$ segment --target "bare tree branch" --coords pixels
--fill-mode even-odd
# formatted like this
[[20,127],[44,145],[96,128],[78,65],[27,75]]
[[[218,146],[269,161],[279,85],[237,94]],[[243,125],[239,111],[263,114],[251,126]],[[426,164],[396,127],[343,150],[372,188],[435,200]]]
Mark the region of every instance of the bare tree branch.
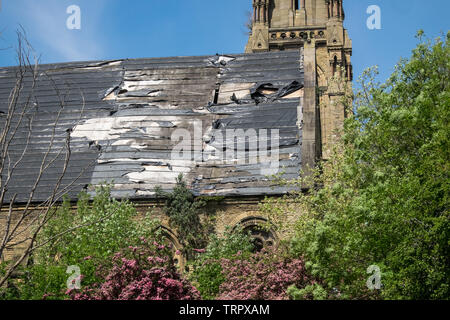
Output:
[[[51,220],[55,218],[58,206],[64,196],[78,186],[78,181],[90,167],[97,162],[101,154],[78,173],[76,177],[65,182],[72,154],[71,145],[71,128],[67,129],[62,147],[58,136],[61,117],[66,107],[66,96],[70,94],[71,85],[66,83],[67,92],[63,92],[49,73],[39,71],[39,64],[32,48],[26,38],[23,28],[17,31],[18,46],[16,50],[18,66],[16,70],[16,79],[7,104],[7,112],[0,114],[2,123],[0,130],[0,213],[4,212],[6,217],[0,244],[0,263],[4,261],[5,250],[13,250],[21,246],[21,253],[17,260],[8,266],[6,272],[0,279],[0,287],[6,283],[18,268],[35,250],[69,233],[84,227],[102,222],[114,215],[114,210],[96,221],[79,225],[63,231],[42,243],[36,243],[39,234]],[[41,77],[45,77],[51,84],[58,101],[58,108],[51,130],[51,134],[47,146],[40,162],[39,169],[33,181],[31,188],[26,194],[26,199],[19,199],[25,205],[20,209],[16,207],[19,196],[15,192],[8,200],[9,186],[13,180],[18,167],[22,164],[27,154],[33,139],[35,118],[39,109],[39,102],[35,96],[36,87]],[[40,203],[36,203],[35,196],[43,177],[55,163],[62,159],[61,171],[55,176],[55,184],[49,191],[48,198]],[[25,143],[19,153],[10,149],[20,131],[26,129]],[[82,104],[77,123],[82,122],[85,106],[85,98],[83,92],[79,88]]]

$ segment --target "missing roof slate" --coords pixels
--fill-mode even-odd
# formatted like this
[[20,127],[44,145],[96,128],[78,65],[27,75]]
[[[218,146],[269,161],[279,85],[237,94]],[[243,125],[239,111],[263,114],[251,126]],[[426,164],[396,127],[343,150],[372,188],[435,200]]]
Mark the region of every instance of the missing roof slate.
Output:
[[263,103],[270,103],[289,95],[303,88],[303,84],[301,84],[296,80],[295,80],[285,86],[275,86],[271,83],[265,83],[258,85],[254,88],[250,90],[250,99],[238,99],[234,92],[230,99],[237,104],[245,104],[254,103],[257,105]]
[[[300,56],[298,51],[251,54],[125,60],[45,65],[40,70],[50,73],[59,88],[70,82],[74,89],[63,112],[57,134],[62,137],[67,129],[71,129],[72,158],[65,185],[84,167],[94,160],[94,165],[85,172],[70,195],[74,197],[87,184],[97,185],[107,181],[114,182],[112,192],[116,197],[142,198],[153,197],[153,187],[160,184],[164,190],[170,190],[175,184],[175,174],[183,173],[196,195],[261,195],[285,193],[288,189],[276,186],[258,171],[258,164],[241,164],[219,161],[210,155],[218,145],[220,132],[227,129],[278,129],[280,136],[280,164],[293,176],[301,167],[300,145],[302,132],[297,128],[297,111],[300,103],[299,94],[303,86],[303,71],[300,67]],[[38,170],[39,160],[43,151],[39,151],[48,138],[48,131],[54,123],[54,115],[58,100],[49,81],[42,78],[36,91],[41,113],[36,118],[36,139],[25,158],[19,175],[13,182],[10,193],[17,192],[20,199],[24,199]],[[176,143],[170,139],[174,129],[186,129],[193,137],[196,130],[201,130],[201,159],[193,155],[191,159],[183,161],[171,159],[171,151]],[[15,79],[13,68],[2,68],[0,72],[0,114],[6,112],[6,102]],[[35,201],[46,199],[47,191],[54,183],[54,174],[49,174],[41,183]],[[14,141],[17,155],[25,138],[22,133]],[[85,108],[82,122],[78,120],[82,99],[80,91],[85,99]],[[57,172],[62,164],[56,161],[50,172]]]

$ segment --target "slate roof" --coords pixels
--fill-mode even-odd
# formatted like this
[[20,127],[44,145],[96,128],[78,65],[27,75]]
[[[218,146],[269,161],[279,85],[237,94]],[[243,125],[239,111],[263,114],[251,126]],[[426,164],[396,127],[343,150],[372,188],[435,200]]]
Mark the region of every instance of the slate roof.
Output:
[[[268,162],[259,158],[257,163],[248,163],[238,154],[224,162],[214,156],[214,150],[229,151],[219,139],[221,135],[227,137],[226,129],[267,129],[270,143],[270,129],[279,129],[280,145],[279,159],[281,168],[288,177],[297,177],[301,166],[301,130],[298,125],[304,76],[299,50],[267,53],[123,60],[39,65],[39,77],[31,100],[37,111],[33,119],[33,133],[25,154],[8,187],[7,200],[17,193],[19,201],[25,201],[34,184],[54,130],[54,144],[47,158],[50,165],[41,178],[33,199],[37,201],[45,200],[56,183],[63,166],[65,153],[61,151],[70,135],[71,159],[60,188],[69,187],[72,198],[89,185],[96,185],[113,181],[113,196],[119,198],[142,199],[153,198],[156,185],[166,190],[173,188],[176,176],[182,172],[195,195],[250,196],[281,194],[287,192],[286,188],[274,185],[261,170]],[[4,127],[10,94],[16,80],[17,67],[0,68],[0,125]],[[172,151],[179,142],[171,140],[172,133],[184,129],[199,140],[190,159],[174,160]],[[27,121],[23,121],[12,141],[10,148],[10,164],[19,159],[27,143]],[[257,141],[247,141],[247,151],[257,151],[263,141],[266,137],[258,134]],[[21,95],[22,103],[31,91],[31,77],[28,73]]]

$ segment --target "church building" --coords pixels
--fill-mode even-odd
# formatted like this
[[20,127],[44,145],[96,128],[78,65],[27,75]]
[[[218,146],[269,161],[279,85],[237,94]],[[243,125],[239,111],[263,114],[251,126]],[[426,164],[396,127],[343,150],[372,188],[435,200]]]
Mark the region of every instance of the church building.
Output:
[[[10,142],[10,163],[19,162],[5,189],[7,170],[2,171],[2,189],[4,193],[4,204],[0,213],[0,238],[3,232],[9,204],[18,210],[26,206],[33,191],[32,203],[38,205],[45,202],[58,186],[58,193],[65,193],[76,202],[78,193],[106,183],[111,183],[113,198],[133,200],[140,212],[151,210],[161,219],[169,237],[177,247],[176,230],[171,230],[162,212],[161,203],[155,197],[155,186],[171,192],[180,173],[195,196],[216,199],[208,210],[215,210],[216,232],[221,233],[228,227],[240,225],[249,230],[261,245],[274,243],[283,236],[277,232],[262,231],[257,227],[266,222],[257,205],[267,196],[277,197],[289,193],[289,188],[275,184],[270,175],[284,172],[286,178],[297,178],[302,170],[307,174],[319,159],[329,157],[337,129],[341,128],[347,112],[340,102],[345,90],[331,81],[336,76],[349,86],[352,79],[352,43],[343,25],[345,16],[342,0],[252,0],[252,28],[244,54],[218,54],[214,56],[179,57],[67,63],[40,65],[34,82],[32,70],[26,69],[19,105],[30,103],[34,112],[31,138],[29,134],[29,122],[24,120]],[[5,123],[9,110],[10,95],[17,81],[19,67],[0,68],[0,125]],[[17,120],[22,115],[18,112],[12,116]],[[5,252],[11,259],[16,252]],[[71,157],[66,166],[67,150]],[[49,164],[42,172],[42,162]]]

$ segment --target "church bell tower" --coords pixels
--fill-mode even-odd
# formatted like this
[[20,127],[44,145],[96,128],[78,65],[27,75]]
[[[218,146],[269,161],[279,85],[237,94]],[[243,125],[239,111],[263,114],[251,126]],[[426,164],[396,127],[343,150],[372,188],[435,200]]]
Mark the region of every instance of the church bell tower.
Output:
[[[347,31],[343,26],[345,15],[343,4],[343,0],[253,0],[252,28],[248,43],[245,49],[246,53],[291,50],[303,50],[305,59],[313,63],[314,73],[316,104],[317,119],[316,124],[320,130],[317,135],[319,156],[326,159],[329,155],[333,142],[336,137],[336,130],[341,128],[347,113],[341,101],[346,89],[350,88],[353,74],[351,61],[352,49],[352,44]],[[309,72],[305,64],[305,82],[308,77],[307,72]],[[315,57],[306,57],[307,53]],[[338,79],[341,81],[335,81],[331,79]]]

